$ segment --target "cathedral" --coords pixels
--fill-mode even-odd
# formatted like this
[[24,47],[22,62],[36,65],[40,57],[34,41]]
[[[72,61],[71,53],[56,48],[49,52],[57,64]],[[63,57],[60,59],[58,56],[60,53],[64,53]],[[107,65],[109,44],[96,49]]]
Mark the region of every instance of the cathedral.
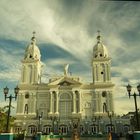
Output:
[[35,33],[31,39],[31,43],[26,47],[25,53],[23,57],[22,64],[21,77],[19,85],[20,91],[18,95],[17,102],[16,119],[14,123],[14,132],[20,132],[26,130],[28,135],[32,135],[33,133],[41,131],[42,133],[49,134],[50,132],[57,133],[61,132],[63,135],[67,135],[71,134],[73,126],[77,126],[78,130],[81,135],[88,134],[92,135],[99,132],[106,133],[113,129],[117,129],[113,121],[114,112],[113,95],[113,89],[114,85],[111,80],[111,59],[109,55],[106,46],[102,43],[100,32],[97,36],[97,41],[93,48],[91,68],[92,76],[92,82],[88,84],[82,83],[79,77],[74,76],[70,74],[68,70],[69,66],[67,63],[64,68],[64,74],[56,77],[50,78],[48,82],[45,83],[41,82],[41,72],[43,67],[41,60],[41,55],[38,45],[37,47]]

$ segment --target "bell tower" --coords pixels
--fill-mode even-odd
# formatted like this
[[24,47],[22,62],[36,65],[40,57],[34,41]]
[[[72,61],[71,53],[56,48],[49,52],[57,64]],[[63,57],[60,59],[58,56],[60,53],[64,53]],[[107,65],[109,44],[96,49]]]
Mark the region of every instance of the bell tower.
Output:
[[98,84],[96,83],[100,83],[111,82],[110,70],[111,64],[111,59],[108,54],[108,52],[105,46],[102,42],[101,39],[100,32],[98,32],[97,40],[97,44],[94,46],[93,51],[92,69],[93,77],[93,83]]
[[27,84],[40,83],[41,72],[42,62],[40,60],[41,57],[39,48],[38,47],[36,44],[36,41],[35,32],[33,32],[33,37],[31,38],[31,42],[27,47],[25,51],[24,59],[22,61],[22,69],[21,80],[21,84]]
[[112,84],[111,79],[111,59],[109,56],[106,46],[102,43],[101,38],[100,31],[98,31],[97,39],[97,43],[96,44],[93,48],[93,52],[92,67],[92,71],[93,81],[92,85],[94,86],[93,101],[94,104],[93,105],[94,115],[101,115],[101,116],[106,114],[109,112],[114,112],[113,97],[113,90],[114,84]]

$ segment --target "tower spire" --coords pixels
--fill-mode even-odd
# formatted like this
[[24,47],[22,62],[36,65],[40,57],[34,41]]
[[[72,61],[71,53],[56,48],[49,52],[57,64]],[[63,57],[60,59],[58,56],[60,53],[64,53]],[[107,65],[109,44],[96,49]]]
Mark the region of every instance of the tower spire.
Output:
[[99,29],[97,32],[98,36],[97,34],[97,43],[100,43],[101,40],[100,31]]
[[35,44],[36,42],[36,37],[35,36],[36,32],[34,30],[32,34],[33,34],[33,35],[31,39],[31,44]]

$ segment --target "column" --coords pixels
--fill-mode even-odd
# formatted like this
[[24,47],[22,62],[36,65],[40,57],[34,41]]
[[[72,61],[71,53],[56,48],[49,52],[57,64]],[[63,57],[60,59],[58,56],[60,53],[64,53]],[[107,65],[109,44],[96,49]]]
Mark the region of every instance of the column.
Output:
[[40,79],[38,71],[38,66],[36,64],[34,67],[34,80],[37,84],[38,83]]
[[34,83],[34,65],[31,65],[31,83]]
[[71,113],[76,113],[75,108],[76,110],[76,106],[75,97],[75,92],[73,92],[73,112]]
[[27,64],[24,68],[24,72],[23,76],[24,80],[24,83],[27,83],[28,79],[27,78]]
[[98,107],[98,93],[96,91],[95,95],[96,99],[96,112],[99,112]]
[[110,96],[108,90],[107,92],[107,98],[106,96],[107,100],[107,111],[110,111]]
[[19,114],[20,112],[20,106],[21,98],[21,94],[19,93],[17,97],[17,109],[16,113]]
[[101,92],[99,92],[98,95],[99,100],[98,101],[98,107],[99,105],[98,111],[101,112],[102,108],[102,103],[101,96]]
[[99,74],[98,69],[98,65],[96,63],[96,76],[95,74],[96,78],[96,81],[99,81]]
[[32,106],[33,101],[33,97],[31,93],[29,93],[29,96],[30,96],[31,96],[31,98],[29,97],[29,98],[28,103],[27,101],[28,107],[28,114],[31,114],[33,109]]
[[110,81],[111,80],[110,69],[110,63],[109,63],[107,68],[108,74],[108,80]]
[[56,110],[55,114],[59,114],[58,108],[59,110],[58,106],[59,108],[59,95],[57,94],[59,94],[57,90],[56,95]]
[[108,64],[105,64],[105,81],[108,81]]
[[37,94],[33,93],[33,103],[32,101],[33,104],[32,109],[33,107],[32,113],[34,113],[35,115],[36,111],[36,95]]
[[92,72],[93,76],[92,74],[93,78],[93,82],[96,82],[96,78],[97,80],[96,75],[96,66],[97,65],[93,64]]
[[82,100],[81,102],[82,97],[81,99],[81,93],[79,91],[79,109],[78,113],[79,113],[83,112],[81,110],[81,104]]
[[26,94],[22,93],[21,94],[20,100],[21,98],[20,102],[21,100],[20,104],[21,102],[20,107],[20,113],[23,113],[24,114],[25,101],[25,95]]
[[50,92],[50,110],[49,114],[52,114],[52,92]]
[[106,65],[106,72],[107,76],[106,74],[106,80],[109,81],[109,74],[108,63]]

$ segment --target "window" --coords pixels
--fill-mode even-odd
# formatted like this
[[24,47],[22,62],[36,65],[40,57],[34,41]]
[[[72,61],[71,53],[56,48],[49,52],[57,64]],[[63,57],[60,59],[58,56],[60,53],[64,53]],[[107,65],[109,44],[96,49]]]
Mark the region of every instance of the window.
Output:
[[29,93],[25,94],[25,99],[28,99],[29,98],[29,94],[27,94]]
[[35,125],[32,125],[28,126],[28,133],[31,134],[35,134],[37,131],[37,127]]
[[28,114],[28,104],[25,104],[24,110],[24,114]]
[[50,134],[51,130],[51,125],[45,125],[43,128],[43,133],[48,134]]
[[104,74],[104,72],[101,72],[101,74]]
[[65,118],[65,119],[70,117],[72,112],[72,101],[71,96],[67,93],[63,93],[60,97],[59,110],[60,114],[60,118]]

